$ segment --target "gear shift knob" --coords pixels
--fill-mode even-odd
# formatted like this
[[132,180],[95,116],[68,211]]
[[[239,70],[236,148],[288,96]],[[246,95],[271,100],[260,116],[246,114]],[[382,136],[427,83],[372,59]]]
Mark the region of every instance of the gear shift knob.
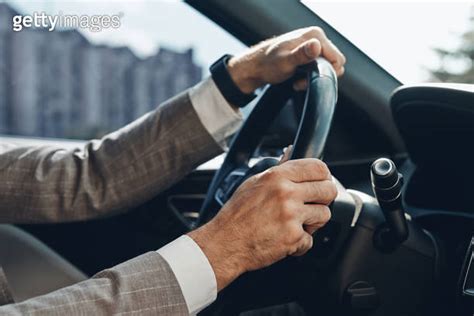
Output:
[[371,173],[374,186],[385,188],[392,187],[398,180],[398,175],[396,167],[393,162],[389,159],[385,158],[380,158],[373,163],[371,169],[372,173]]
[[380,245],[385,248],[393,248],[397,246],[408,238],[408,228],[404,211],[402,207],[402,198],[401,193],[403,181],[403,177],[398,171],[393,161],[386,158],[381,158],[372,163],[371,170],[371,176],[372,188],[386,219],[386,224],[379,238]]

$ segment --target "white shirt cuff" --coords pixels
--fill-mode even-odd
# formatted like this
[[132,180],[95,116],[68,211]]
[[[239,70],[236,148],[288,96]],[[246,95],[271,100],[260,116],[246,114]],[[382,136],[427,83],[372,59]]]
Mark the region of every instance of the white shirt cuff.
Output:
[[214,301],[217,296],[217,285],[214,272],[207,258],[198,245],[188,235],[183,235],[172,242],[159,249],[157,251],[167,262],[171,268],[179,284],[188,308],[190,315],[195,315]]
[[203,125],[218,144],[225,150],[226,148],[226,140],[239,129],[243,118],[240,110],[236,110],[230,106],[218,89],[211,77],[209,77],[192,88],[189,93],[191,102],[200,120]]

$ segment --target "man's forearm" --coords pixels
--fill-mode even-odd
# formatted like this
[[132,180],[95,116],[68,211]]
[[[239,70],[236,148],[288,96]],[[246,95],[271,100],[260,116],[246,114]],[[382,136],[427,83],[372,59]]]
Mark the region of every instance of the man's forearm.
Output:
[[105,315],[128,314],[153,315],[189,315],[187,307],[179,285],[172,271],[166,262],[157,252],[150,252],[114,267],[100,272],[89,280],[19,303],[0,307],[0,315],[7,315]]
[[198,165],[218,154],[222,150],[200,121],[200,120],[186,92],[162,105],[156,110],[137,120],[125,127],[98,140],[88,142],[83,148],[72,150],[50,147],[18,147],[0,146],[1,165],[0,172],[2,179],[0,183],[0,221],[20,223],[29,222],[44,222],[80,220],[107,215],[132,207],[149,199],[181,178]]

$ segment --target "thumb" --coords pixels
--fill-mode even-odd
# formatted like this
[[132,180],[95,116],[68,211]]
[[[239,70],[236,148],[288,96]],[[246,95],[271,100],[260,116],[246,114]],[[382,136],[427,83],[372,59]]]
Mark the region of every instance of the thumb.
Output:
[[321,54],[321,44],[318,40],[314,38],[304,42],[291,51],[290,56],[292,63],[296,66],[304,65],[312,61]]
[[283,152],[283,156],[281,158],[279,162],[279,164],[283,164],[284,162],[288,161],[291,155],[293,147],[293,145],[289,145],[288,147],[284,148]]

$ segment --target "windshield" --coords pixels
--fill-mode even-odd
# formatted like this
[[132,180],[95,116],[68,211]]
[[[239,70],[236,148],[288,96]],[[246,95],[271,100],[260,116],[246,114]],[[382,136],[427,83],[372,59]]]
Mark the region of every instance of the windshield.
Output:
[[412,83],[433,81],[474,83],[474,72],[472,62],[474,54],[474,22],[472,4],[468,2],[414,3],[405,2],[393,3],[381,2],[352,3],[309,1],[301,1],[375,61],[403,83]]

